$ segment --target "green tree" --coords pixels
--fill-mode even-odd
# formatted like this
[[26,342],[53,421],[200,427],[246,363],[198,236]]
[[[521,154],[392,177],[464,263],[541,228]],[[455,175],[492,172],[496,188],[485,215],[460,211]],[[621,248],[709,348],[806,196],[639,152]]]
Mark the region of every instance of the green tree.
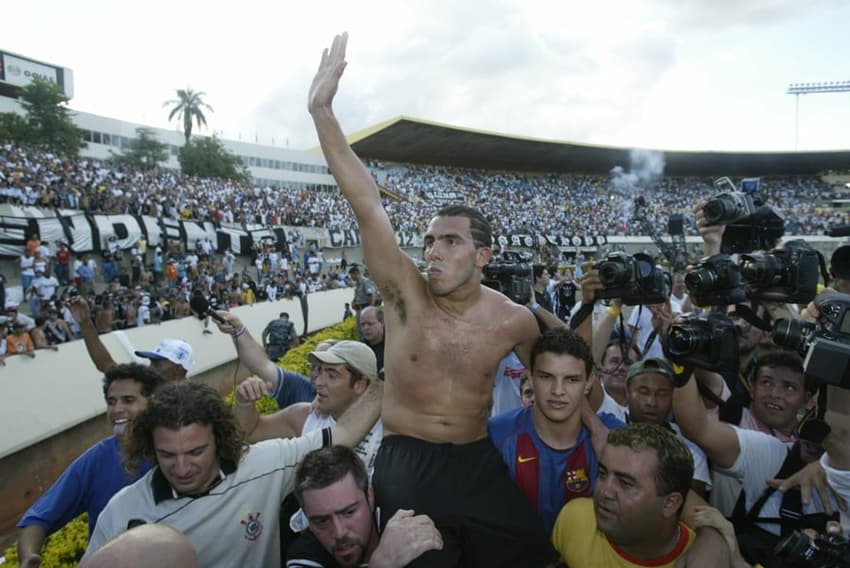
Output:
[[251,175],[245,166],[237,156],[228,151],[217,137],[213,136],[209,138],[205,137],[193,139],[181,148],[178,157],[183,173],[190,175],[201,177],[230,179],[245,183],[250,183]]
[[177,99],[166,101],[163,106],[173,106],[168,118],[170,122],[175,116],[183,121],[183,130],[187,145],[189,143],[193,127],[193,119],[200,129],[201,125],[206,126],[206,120],[203,110],[204,107],[212,112],[212,107],[203,101],[203,97],[207,94],[204,92],[196,92],[188,87],[185,89],[180,89],[176,91],[177,95]]
[[14,142],[22,144],[27,143],[28,131],[28,122],[20,115],[12,111],[7,113],[0,113],[0,143],[10,142]]
[[36,77],[30,84],[20,90],[20,101],[25,113],[23,119],[13,118],[7,114],[0,119],[0,137],[7,137],[15,142],[71,156],[77,156],[80,148],[86,146],[82,139],[83,131],[72,122],[70,109],[66,106],[69,100],[58,85]]
[[157,167],[160,163],[165,162],[168,158],[168,145],[159,141],[151,130],[144,128],[139,128],[137,131],[137,138],[130,140],[129,149],[121,153],[116,153],[110,150],[112,156],[111,160],[116,163],[129,166],[142,170],[151,170]]

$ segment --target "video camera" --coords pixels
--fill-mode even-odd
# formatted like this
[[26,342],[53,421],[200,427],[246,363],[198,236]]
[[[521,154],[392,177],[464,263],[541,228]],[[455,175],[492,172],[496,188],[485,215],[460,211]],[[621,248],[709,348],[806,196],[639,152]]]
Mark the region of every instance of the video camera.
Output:
[[803,367],[805,372],[820,384],[833,385],[850,390],[850,295],[838,293],[828,293],[816,297],[814,302],[821,314],[817,323],[810,323],[799,320],[783,318],[775,322],[772,336],[773,342],[784,348],[798,351],[804,358]]
[[656,266],[651,256],[642,253],[638,253],[632,256],[621,252],[612,252],[603,260],[595,264],[603,289],[596,291],[596,299],[605,299],[620,298],[625,305],[644,305],[661,303],[667,299],[665,286],[669,278],[665,272]]
[[482,284],[500,292],[516,303],[525,305],[531,297],[533,284],[533,276],[532,265],[527,257],[518,252],[507,251],[498,255],[494,255],[488,264],[483,267],[482,274]]
[[724,313],[713,312],[704,317],[694,317],[672,324],[663,342],[664,352],[671,361],[683,366],[692,366],[717,372],[736,372],[739,364],[738,349],[738,329]]

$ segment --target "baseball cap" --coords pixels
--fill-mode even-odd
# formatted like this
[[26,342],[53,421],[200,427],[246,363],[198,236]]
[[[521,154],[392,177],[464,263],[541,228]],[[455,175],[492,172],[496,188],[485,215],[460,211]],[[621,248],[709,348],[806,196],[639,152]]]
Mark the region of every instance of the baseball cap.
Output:
[[639,375],[649,373],[657,373],[666,376],[675,384],[675,379],[673,369],[665,360],[658,358],[649,358],[635,363],[630,366],[627,373],[627,384],[633,378]]
[[377,368],[376,357],[371,348],[364,344],[356,341],[346,340],[334,344],[330,349],[321,352],[315,351],[308,353],[308,359],[312,362],[317,361],[328,364],[347,364],[349,365],[370,379],[377,379]]
[[190,371],[193,365],[193,350],[189,344],[181,340],[168,338],[161,341],[154,351],[135,351],[135,355],[139,357],[156,360],[167,360],[175,364],[182,366],[187,372]]
[[850,245],[845,245],[836,249],[834,253],[832,254],[830,262],[830,271],[834,277],[844,279],[850,279]]

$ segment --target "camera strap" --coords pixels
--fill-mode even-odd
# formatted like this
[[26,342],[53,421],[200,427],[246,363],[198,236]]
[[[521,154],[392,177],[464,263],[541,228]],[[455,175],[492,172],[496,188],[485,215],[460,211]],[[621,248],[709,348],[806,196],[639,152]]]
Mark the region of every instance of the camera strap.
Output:
[[586,318],[590,316],[596,303],[592,301],[583,303],[582,304],[579,309],[569,320],[569,326],[572,331],[574,331],[583,323]]
[[[743,319],[760,330],[769,332],[773,330],[770,320],[763,317],[759,317],[751,307],[745,304],[735,304],[735,312]],[[753,302],[757,310],[758,304],[754,299]]]

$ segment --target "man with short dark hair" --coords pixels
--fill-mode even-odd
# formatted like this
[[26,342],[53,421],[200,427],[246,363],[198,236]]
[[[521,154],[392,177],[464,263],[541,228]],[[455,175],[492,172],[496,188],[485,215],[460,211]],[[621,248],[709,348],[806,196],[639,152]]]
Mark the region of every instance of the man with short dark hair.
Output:
[[378,371],[382,370],[384,366],[384,346],[385,342],[384,315],[380,309],[374,306],[368,306],[361,311],[360,316],[360,331],[361,341],[370,347],[375,354]]
[[181,381],[165,384],[149,399],[148,408],[137,416],[129,433],[126,446],[130,468],[144,461],[155,461],[156,465],[137,482],[119,492],[100,514],[86,554],[91,554],[112,537],[138,524],[153,522],[166,524],[184,533],[196,549],[201,566],[280,566],[279,511],[283,497],[294,489],[295,468],[308,452],[333,443],[350,446],[358,442],[378,418],[382,390],[374,381],[370,389],[333,428],[314,431],[300,438],[267,440],[248,447],[231,409],[216,390],[201,382]]
[[47,536],[60,529],[83,512],[88,512],[89,536],[93,532],[98,516],[111,497],[122,488],[136,481],[149,469],[150,465],[144,462],[135,474],[129,474],[125,469],[126,461],[120,443],[127,427],[137,414],[146,408],[148,399],[154,390],[166,382],[153,368],[137,364],[114,365],[103,377],[103,393],[107,405],[106,416],[113,429],[113,435],[99,442],[84,452],[30,508],[24,515],[17,525],[21,530],[18,543],[19,555],[22,567],[37,566],[41,559],[40,551]]
[[[534,405],[513,409],[489,420],[488,431],[490,439],[501,455],[514,481],[537,512],[547,533],[551,534],[557,516],[563,505],[573,499],[592,495],[597,473],[597,457],[592,444],[591,432],[583,425],[581,410],[594,379],[591,352],[588,345],[574,332],[565,328],[556,328],[543,333],[533,347],[529,375],[533,391]],[[603,414],[599,417],[606,428],[620,427],[623,423],[610,414]]]
[[608,441],[599,457],[599,473],[593,497],[571,500],[558,515],[553,534],[553,541],[563,560],[571,568],[594,568],[602,566],[651,566],[672,568],[694,541],[695,535],[680,519],[693,473],[693,465],[690,451],[669,431],[653,424],[630,424],[609,432]]
[[629,365],[626,382],[627,421],[631,423],[649,423],[668,428],[687,446],[694,460],[694,477],[690,486],[700,497],[706,498],[711,485],[711,481],[705,454],[697,445],[684,437],[676,424],[669,421],[672,416],[673,394],[675,381],[673,368],[664,359],[646,359]]
[[294,323],[290,321],[289,312],[281,312],[278,318],[270,321],[264,329],[262,333],[262,341],[263,347],[270,361],[277,362],[280,358],[284,356],[289,349],[299,344],[299,338]]
[[363,463],[350,449],[338,446],[313,451],[305,457],[296,474],[295,495],[309,521],[309,527],[289,549],[287,567],[335,568],[367,565],[371,567],[397,567],[406,566],[425,551],[442,547],[442,537],[427,515],[414,515],[412,511],[398,511],[388,523],[382,535],[379,535],[374,513],[374,495]]
[[428,514],[443,533],[444,549],[425,553],[418,561],[425,565],[543,565],[556,560],[556,554],[530,506],[507,475],[500,457],[487,438],[487,419],[497,367],[503,356],[514,349],[525,363],[539,331],[529,310],[481,284],[482,269],[492,257],[492,232],[486,217],[476,208],[458,204],[443,206],[430,221],[424,237],[425,274],[398,245],[388,214],[383,207],[374,179],[349,145],[331,107],[344,69],[347,34],[342,34],[324,54],[308,95],[308,104],[325,158],[340,188],[357,217],[364,256],[384,302],[388,344],[385,352],[386,394],[382,417],[385,433],[376,463],[374,485],[383,520],[400,508]]

